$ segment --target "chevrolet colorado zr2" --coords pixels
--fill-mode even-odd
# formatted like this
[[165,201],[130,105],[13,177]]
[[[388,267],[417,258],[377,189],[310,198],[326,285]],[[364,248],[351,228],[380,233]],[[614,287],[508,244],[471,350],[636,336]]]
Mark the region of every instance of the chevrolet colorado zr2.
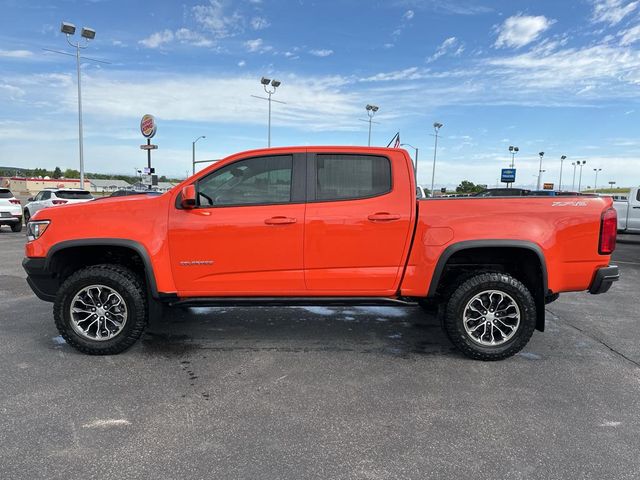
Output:
[[557,197],[416,198],[416,183],[409,154],[401,148],[325,147],[274,148],[237,153],[201,171],[161,196],[137,195],[45,209],[37,212],[28,222],[25,267],[29,284],[39,298],[53,303],[53,316],[60,334],[72,347],[89,354],[116,354],[135,344],[149,321],[160,314],[162,306],[259,305],[417,305],[438,309],[444,331],[463,354],[479,360],[504,359],[524,348],[535,330],[545,330],[545,306],[563,292],[584,291],[595,294],[605,293],[618,277],[618,268],[609,264],[616,243],[617,217],[610,198],[585,195]]

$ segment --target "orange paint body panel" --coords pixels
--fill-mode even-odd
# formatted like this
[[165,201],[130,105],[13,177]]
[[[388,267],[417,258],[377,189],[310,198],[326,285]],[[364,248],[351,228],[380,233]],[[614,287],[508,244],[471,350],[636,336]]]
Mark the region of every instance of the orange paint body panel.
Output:
[[[179,298],[229,296],[331,296],[426,297],[438,262],[447,248],[460,242],[484,240],[513,240],[530,242],[540,248],[546,265],[548,290],[553,293],[588,289],[598,268],[609,265],[610,255],[598,254],[602,212],[611,207],[611,199],[592,197],[539,197],[431,199],[416,201],[412,162],[406,151],[398,149],[355,147],[293,147],[265,149],[240,153],[210,166],[163,195],[122,197],[41,210],[32,220],[51,220],[49,227],[39,239],[26,243],[26,257],[45,258],[52,248],[72,240],[124,239],[137,243],[148,255],[159,294],[175,294]],[[236,161],[256,157],[317,154],[335,153],[380,156],[390,160],[392,186],[390,191],[368,198],[321,202],[311,198],[280,204],[181,208],[179,198],[183,186],[192,185],[209,174]],[[305,159],[305,170],[312,164]]]

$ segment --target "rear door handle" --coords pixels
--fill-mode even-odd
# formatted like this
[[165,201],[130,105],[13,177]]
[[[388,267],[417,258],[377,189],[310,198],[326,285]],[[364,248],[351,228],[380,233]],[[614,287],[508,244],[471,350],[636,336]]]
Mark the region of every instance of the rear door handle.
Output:
[[293,224],[297,222],[296,218],[281,216],[275,216],[270,218],[269,218],[264,221],[266,225],[278,225]]
[[372,214],[368,216],[368,220],[374,222],[385,222],[398,220],[402,217],[400,215],[387,213],[385,212],[377,212],[379,213]]

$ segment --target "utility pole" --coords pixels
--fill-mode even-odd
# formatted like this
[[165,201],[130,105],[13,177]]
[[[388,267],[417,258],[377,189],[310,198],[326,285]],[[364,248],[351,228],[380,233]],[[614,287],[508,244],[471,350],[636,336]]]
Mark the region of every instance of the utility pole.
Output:
[[271,98],[273,94],[275,94],[277,88],[281,85],[280,81],[273,79],[273,80],[262,76],[260,82],[264,89],[265,93],[267,93],[268,97],[264,97],[253,95],[250,96],[252,97],[269,101],[268,102],[268,148],[272,147],[271,146],[271,101],[278,103],[285,104],[285,102],[279,101]]
[[582,161],[578,161],[577,163],[580,167],[579,177],[578,192],[579,193],[581,193],[581,183],[582,171],[585,164],[586,164],[586,160]]
[[564,155],[563,154],[560,158],[561,162],[560,175],[559,182],[558,191],[562,191],[562,182],[563,164],[564,161],[567,157]]
[[438,136],[440,128],[443,127],[443,124],[439,122],[434,122],[433,126],[435,134],[434,150],[434,154],[432,170],[431,188],[432,196],[434,189],[435,173],[437,153]]
[[541,175],[543,171],[542,168],[542,162],[544,154],[545,153],[541,151],[540,153],[539,151],[540,162],[539,167],[539,171],[537,185],[537,190],[540,190],[541,188]]
[[365,108],[366,108],[367,113],[368,117],[368,146],[372,145],[371,144],[371,138],[372,124],[373,118],[375,114],[379,109],[379,107],[375,105],[367,104]]
[[207,137],[205,136],[199,136],[199,137],[195,139],[192,143],[192,174],[195,174],[195,168],[196,160],[195,158],[196,144],[200,139],[204,139]]
[[[510,168],[514,170],[515,164],[515,154],[519,152],[519,147],[515,146],[509,146],[509,151],[511,154],[511,163]],[[512,188],[512,183],[508,183],[506,188]]]
[[594,191],[594,193],[597,193],[597,188],[598,174],[601,170],[602,172],[602,168],[594,168],[593,170],[595,173]]

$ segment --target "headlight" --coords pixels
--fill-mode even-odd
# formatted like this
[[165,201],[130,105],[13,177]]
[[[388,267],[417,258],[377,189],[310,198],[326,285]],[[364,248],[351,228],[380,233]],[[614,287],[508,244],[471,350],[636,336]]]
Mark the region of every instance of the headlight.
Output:
[[44,234],[50,223],[47,219],[46,221],[31,221],[27,223],[27,235],[28,241],[32,241],[37,239]]

